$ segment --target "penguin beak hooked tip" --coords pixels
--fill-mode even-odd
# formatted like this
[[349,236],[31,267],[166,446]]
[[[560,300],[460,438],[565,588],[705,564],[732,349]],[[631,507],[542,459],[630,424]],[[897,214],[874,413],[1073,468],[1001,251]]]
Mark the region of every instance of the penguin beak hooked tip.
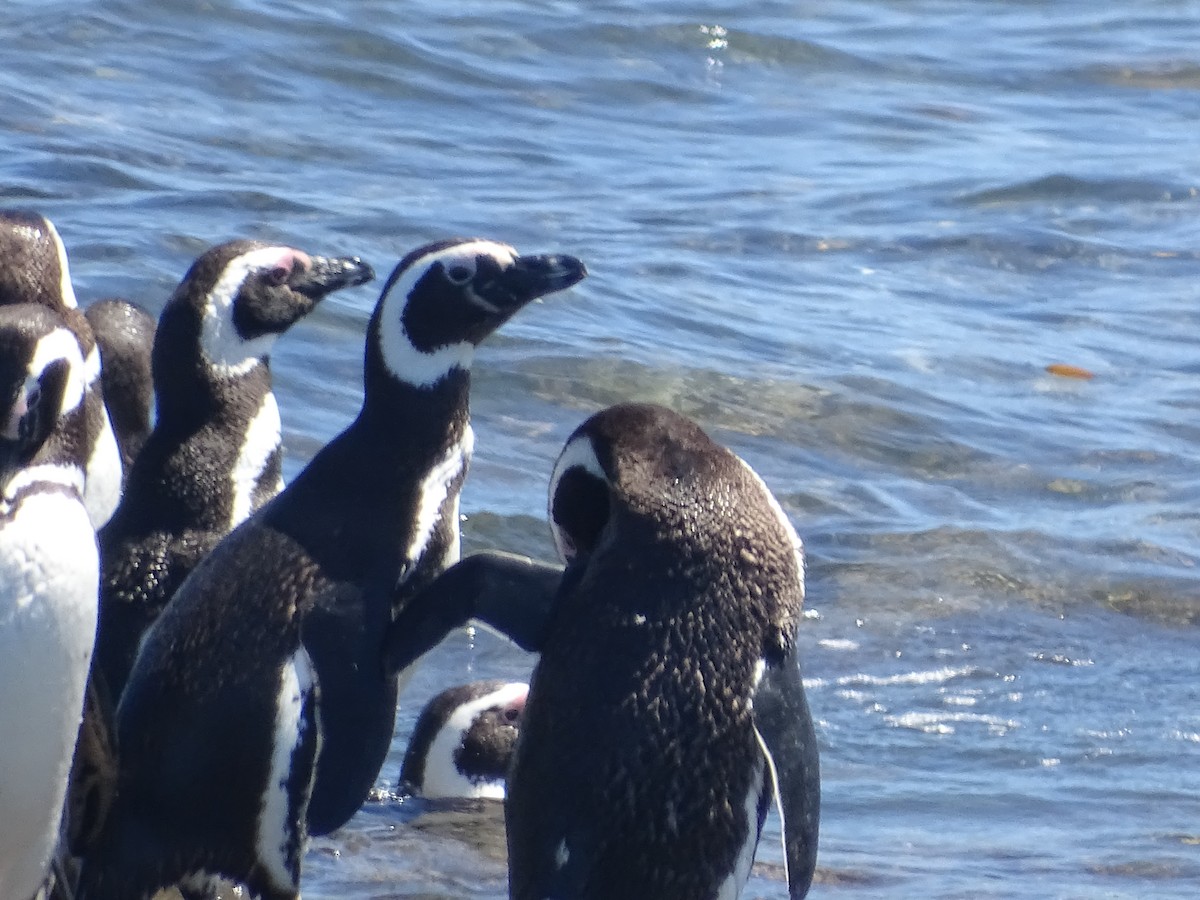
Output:
[[502,278],[504,291],[519,305],[538,300],[547,295],[567,289],[581,281],[588,274],[585,264],[576,257],[565,254],[548,254],[542,255],[519,256],[503,273]]
[[296,266],[288,282],[289,287],[296,292],[315,300],[342,288],[362,285],[374,279],[375,273],[371,266],[358,257],[341,257],[335,258],[312,256],[308,267]]

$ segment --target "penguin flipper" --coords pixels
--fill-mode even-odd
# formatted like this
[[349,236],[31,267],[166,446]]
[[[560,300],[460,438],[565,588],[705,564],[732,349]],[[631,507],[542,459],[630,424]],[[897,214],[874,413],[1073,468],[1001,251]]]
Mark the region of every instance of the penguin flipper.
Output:
[[797,661],[793,654],[767,665],[754,696],[753,709],[756,731],[775,784],[775,797],[781,820],[790,900],[802,900],[807,894],[814,875],[818,843],[820,792],[819,759],[814,726],[805,695]]
[[404,605],[389,628],[384,647],[384,667],[387,674],[397,674],[439,643],[455,628],[475,619],[504,635],[526,651],[537,652],[540,648],[545,629],[563,574],[562,567],[523,556],[499,551],[482,551],[463,559],[443,572]]

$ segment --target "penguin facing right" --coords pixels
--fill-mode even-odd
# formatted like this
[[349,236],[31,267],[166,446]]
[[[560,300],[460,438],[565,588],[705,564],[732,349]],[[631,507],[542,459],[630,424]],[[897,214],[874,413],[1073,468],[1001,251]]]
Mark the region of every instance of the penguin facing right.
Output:
[[128,474],[133,462],[152,429],[153,390],[151,368],[151,355],[157,320],[141,305],[119,298],[107,298],[91,303],[83,312],[92,329],[101,356],[101,382],[104,398],[120,452],[123,472]]
[[142,637],[184,579],[221,538],[281,489],[280,419],[267,358],[276,338],[335,290],[366,283],[375,273],[359,259],[312,256],[298,249],[236,239],[210,248],[193,263],[162,311],[153,342],[152,369],[157,421],[126,477],[124,496],[110,522],[100,532],[102,572],[100,621],[95,663],[115,704],[121,693]]
[[528,691],[528,684],[498,680],[482,680],[454,686],[439,693],[426,704],[415,723],[403,761],[399,779],[401,792],[430,799],[460,798],[467,799],[504,799],[505,780],[511,760]]
[[497,241],[456,238],[425,245],[405,256],[391,273],[370,320],[365,343],[363,404],[355,421],[320,451],[285,489],[227,536],[188,577],[144,639],[117,710],[120,786],[100,835],[83,863],[80,900],[134,900],[180,882],[201,886],[218,877],[236,881],[264,900],[297,900],[307,836],[328,833],[346,823],[367,798],[392,743],[399,676],[384,669],[382,642],[398,608],[459,556],[459,497],[473,445],[469,401],[471,363],[477,346],[531,301],[570,287],[587,275],[582,261],[566,255],[524,255]]
[[95,533],[83,500],[86,441],[83,403],[86,385],[83,358],[75,338],[59,315],[39,305],[0,306],[0,897],[28,900],[43,883],[57,837],[66,785],[81,712],[96,623],[98,560]]

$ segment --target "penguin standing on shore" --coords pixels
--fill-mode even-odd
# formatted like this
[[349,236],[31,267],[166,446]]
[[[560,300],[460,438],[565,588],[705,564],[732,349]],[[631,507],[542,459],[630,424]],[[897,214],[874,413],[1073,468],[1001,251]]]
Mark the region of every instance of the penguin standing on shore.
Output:
[[0,210],[0,305],[37,303],[59,314],[78,341],[84,361],[86,441],[85,449],[86,477],[84,498],[94,526],[98,529],[108,521],[120,499],[122,476],[120,454],[99,384],[101,365],[99,353],[91,328],[78,305],[71,280],[66,249],[54,225],[41,214],[16,210]]
[[121,751],[119,792],[96,847],[85,862],[81,894],[87,900],[131,900],[180,881],[196,892],[217,875],[238,881],[266,900],[297,898],[306,835],[327,833],[345,823],[363,803],[383,763],[393,734],[399,679],[383,670],[383,634],[406,598],[459,556],[458,497],[474,441],[469,421],[470,366],[476,346],[528,302],[577,283],[586,274],[582,263],[569,256],[522,256],[506,245],[481,239],[457,239],[426,245],[403,258],[389,278],[367,328],[363,405],[356,420],[320,452],[283,492],[229,535],[194,571],[146,637],[117,712]]
[[551,528],[566,570],[505,553],[474,554],[449,570],[409,603],[386,644],[388,666],[404,666],[470,617],[482,621],[539,654],[506,787],[510,896],[515,900],[597,900],[619,896],[633,900],[732,900],[741,893],[749,874],[768,807],[775,800],[782,820],[790,898],[805,897],[814,874],[819,818],[819,762],[815,734],[800,675],[796,636],[804,597],[802,544],[775,499],[750,467],[689,420],[657,405],[623,404],[595,414],[570,436],[554,469],[549,491]]
[[77,733],[96,624],[98,557],[94,530],[83,500],[86,443],[84,361],[75,337],[59,315],[37,304],[0,306],[0,686],[0,880],[0,897],[22,900],[33,897],[43,883],[57,837],[67,778]]
[[138,304],[118,298],[107,298],[92,303],[85,308],[84,314],[93,332],[101,357],[101,380],[103,395],[120,453],[123,472],[127,475],[135,458],[152,430],[153,422],[153,392],[151,359],[156,320],[148,311]]
[[281,489],[281,420],[271,384],[268,356],[276,338],[334,291],[368,282],[375,273],[357,258],[314,257],[294,248],[236,239],[210,248],[193,263],[161,313],[153,344],[152,365],[157,421],[126,478],[123,498],[111,521],[100,532],[102,572],[100,625],[95,662],[114,703],[119,697],[143,635],[196,564],[230,531]]

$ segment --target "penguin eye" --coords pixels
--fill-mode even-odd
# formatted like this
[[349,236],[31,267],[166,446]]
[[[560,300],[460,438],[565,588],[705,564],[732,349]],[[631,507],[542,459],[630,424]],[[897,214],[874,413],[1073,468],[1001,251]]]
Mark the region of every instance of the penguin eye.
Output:
[[504,710],[504,718],[507,723],[516,723],[520,715],[520,710],[511,707]]
[[463,262],[455,262],[446,267],[446,274],[448,278],[453,284],[461,286],[469,282],[475,273],[474,268]]
[[587,554],[593,551],[609,518],[609,495],[607,483],[580,467],[574,467],[567,470],[560,479],[553,499],[551,513],[563,552],[569,561],[579,553]]
[[291,269],[278,264],[265,272],[263,277],[265,282],[270,286],[278,286],[282,285],[287,281],[291,274]]

